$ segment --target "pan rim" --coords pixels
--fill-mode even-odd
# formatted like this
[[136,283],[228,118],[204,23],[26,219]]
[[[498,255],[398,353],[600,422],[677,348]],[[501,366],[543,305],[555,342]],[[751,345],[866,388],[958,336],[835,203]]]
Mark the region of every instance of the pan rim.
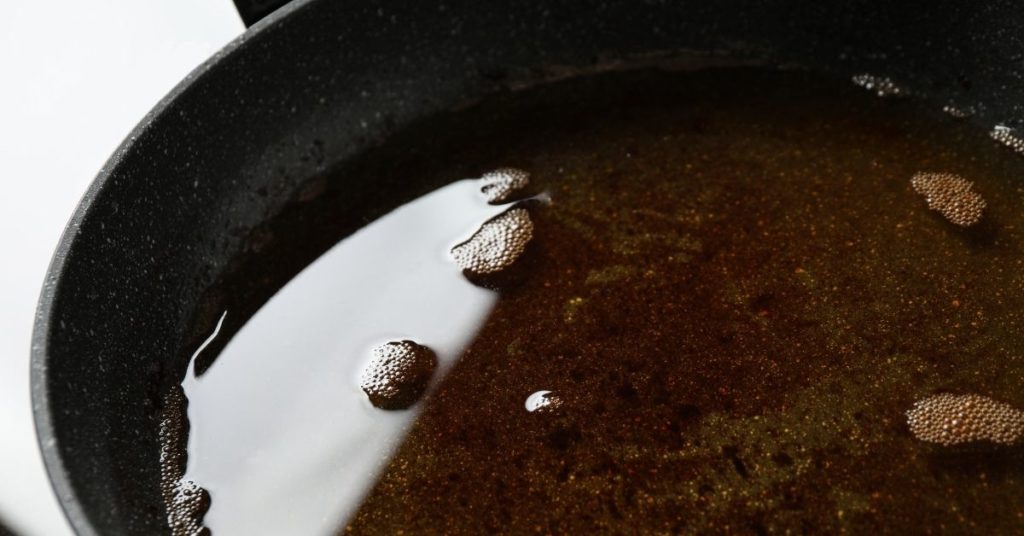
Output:
[[36,308],[31,338],[29,379],[32,410],[37,442],[51,488],[73,532],[82,536],[90,536],[99,534],[78,497],[58,445],[50,404],[48,339],[52,328],[53,307],[57,297],[57,289],[65,271],[66,260],[79,237],[78,231],[83,222],[89,218],[98,196],[126,156],[133,151],[137,139],[154,128],[153,124],[182,96],[210,76],[230,58],[238,55],[254,38],[281,24],[295,13],[318,0],[292,0],[245,30],[187,74],[141,118],[105,162],[80,199],[62,232],[48,266]]

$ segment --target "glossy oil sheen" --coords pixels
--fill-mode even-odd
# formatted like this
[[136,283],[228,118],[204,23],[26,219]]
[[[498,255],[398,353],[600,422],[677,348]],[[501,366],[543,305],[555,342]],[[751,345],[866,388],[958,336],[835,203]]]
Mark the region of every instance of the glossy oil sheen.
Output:
[[[505,94],[417,125],[332,178],[320,196],[304,203],[305,218],[267,224],[280,255],[331,220],[331,207],[351,175],[372,176],[383,184],[473,177],[511,165],[531,172],[531,192],[545,192],[552,202],[529,207],[535,244],[509,278],[487,283],[497,294],[469,282],[445,256],[449,248],[506,207],[457,204],[477,195],[473,182],[458,182],[396,211],[342,242],[289,284],[249,321],[195,385],[186,384],[192,430],[187,475],[209,490],[213,502],[205,522],[216,534],[261,533],[269,526],[290,533],[394,533],[799,532],[1014,532],[1024,524],[1024,458],[1019,447],[972,446],[950,449],[918,441],[908,432],[905,413],[917,400],[940,391],[976,393],[1024,408],[1022,198],[1022,159],[989,138],[984,128],[942,113],[940,104],[880,97],[851,83],[802,72],[747,68],[679,72],[653,70],[607,73]],[[358,389],[357,377],[374,343],[409,338],[436,350],[442,368],[427,399],[402,414],[372,408]],[[952,173],[971,181],[988,204],[979,224],[961,229],[930,210],[909,182],[919,172]],[[557,403],[529,412],[531,394],[556,392]],[[449,226],[423,225],[441,213],[465,215]],[[410,210],[423,211],[415,226],[397,225]],[[408,252],[396,269],[390,251]],[[267,289],[285,282],[266,277]]]
[[353,511],[391,449],[395,448],[416,410],[387,412],[372,407],[360,386],[360,375],[371,359],[371,349],[379,343],[410,338],[430,346],[438,355],[441,371],[446,370],[466,346],[496,300],[496,293],[470,285],[447,257],[448,248],[473,232],[475,226],[504,208],[488,205],[473,181],[458,181],[388,214],[337,245],[285,286],[235,335],[210,369],[197,378],[190,369],[183,385],[189,404],[190,434],[187,479],[198,482],[215,497],[204,523],[214,534],[326,534]]

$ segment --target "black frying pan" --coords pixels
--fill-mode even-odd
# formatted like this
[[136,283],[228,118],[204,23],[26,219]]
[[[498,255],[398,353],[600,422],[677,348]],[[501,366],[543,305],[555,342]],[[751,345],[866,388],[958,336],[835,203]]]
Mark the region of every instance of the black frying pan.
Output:
[[[32,371],[33,403],[43,454],[57,494],[74,528],[81,534],[153,534],[168,530],[159,490],[157,424],[159,388],[182,377],[191,337],[187,331],[201,297],[240,251],[250,233],[271,216],[286,210],[311,180],[358,159],[364,151],[422,118],[545,74],[552,66],[585,68],[609,60],[696,51],[803,66],[847,76],[862,72],[888,75],[938,103],[974,103],[979,109],[973,120],[988,126],[1024,117],[1024,15],[1015,2],[932,1],[912,4],[881,0],[834,2],[795,0],[490,2],[486,1],[405,2],[297,0],[266,17],[189,76],[148,114],[102,169],[76,211],[58,247],[42,293],[33,340]],[[368,181],[351,181],[337,196],[346,234],[415,195],[398,189],[383,201]],[[248,24],[271,10],[276,2],[254,1],[241,6]],[[293,274],[302,263],[281,268]]]

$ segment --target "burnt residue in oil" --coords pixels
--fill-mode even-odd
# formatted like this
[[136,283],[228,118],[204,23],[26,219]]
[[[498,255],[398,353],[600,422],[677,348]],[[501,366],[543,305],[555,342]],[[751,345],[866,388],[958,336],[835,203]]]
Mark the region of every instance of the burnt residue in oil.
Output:
[[408,340],[390,342],[374,347],[372,351],[372,358],[362,375],[360,385],[372,404],[378,408],[388,410],[406,409],[418,401],[425,392],[437,367],[437,357],[430,348]]
[[[390,195],[405,199],[432,185],[511,164],[531,172],[531,188],[549,193],[551,205],[529,212],[533,238],[528,273],[514,286],[501,287],[500,300],[470,345],[421,406],[422,412],[353,518],[337,521],[349,533],[842,533],[1008,533],[1020,527],[1024,492],[1024,451],[1016,447],[966,453],[920,441],[907,423],[907,408],[937,392],[980,393],[1016,408],[1024,407],[1024,354],[1018,351],[1024,333],[1023,160],[994,144],[987,133],[914,99],[882,99],[845,81],[798,71],[723,68],[692,72],[645,70],[604,74],[501,95],[418,124],[331,176],[323,194],[267,228],[262,251],[285,256],[312,228],[337,241],[346,226],[335,223],[349,183],[410,185]],[[934,215],[908,180],[925,169],[969,178],[986,203],[983,220],[966,231]],[[264,297],[286,282],[270,267],[241,262],[234,274],[247,274],[250,286],[225,278],[221,296],[254,287]],[[524,399],[541,390],[551,390],[562,402],[554,412],[524,412]]]

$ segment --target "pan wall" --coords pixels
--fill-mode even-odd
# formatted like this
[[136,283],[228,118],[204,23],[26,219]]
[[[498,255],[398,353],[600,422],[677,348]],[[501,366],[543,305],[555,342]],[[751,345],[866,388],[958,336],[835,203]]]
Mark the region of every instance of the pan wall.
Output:
[[[68,226],[43,290],[33,347],[33,388],[41,445],[59,496],[80,534],[149,534],[167,530],[159,489],[157,428],[162,388],[183,374],[186,333],[198,300],[240,248],[249,231],[288,204],[309,179],[347,161],[417,119],[548,73],[555,67],[584,67],[634,55],[698,51],[820,68],[846,76],[862,72],[889,76],[939,103],[980,106],[975,122],[1017,124],[1024,116],[1024,17],[1012,2],[932,2],[916,7],[897,2],[723,1],[513,2],[482,6],[479,0],[438,3],[299,0],[253,28],[181,84],[145,119],[103,169]],[[420,193],[401,185],[355,184],[338,208],[352,230]],[[380,200],[382,186],[394,195]]]

